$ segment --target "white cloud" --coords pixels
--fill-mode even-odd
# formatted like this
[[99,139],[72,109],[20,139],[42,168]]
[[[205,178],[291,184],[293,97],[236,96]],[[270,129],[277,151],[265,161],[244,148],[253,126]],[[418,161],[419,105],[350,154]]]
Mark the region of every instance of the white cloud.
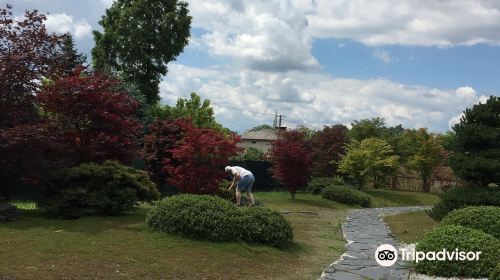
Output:
[[[471,97],[477,95],[476,91],[473,88],[469,87],[461,87],[456,90],[456,93],[462,97],[469,96],[469,98],[473,98]],[[448,123],[448,127],[451,129],[454,125],[459,123],[461,119],[464,115],[463,111],[462,113],[459,114],[449,119]],[[481,95],[474,103],[467,107],[470,107],[475,104],[483,104],[487,102],[488,96],[484,95]]]
[[292,127],[297,123],[319,128],[323,125],[343,123],[348,124],[357,119],[379,116],[385,118],[389,125],[401,124],[405,127],[412,128],[427,127],[433,131],[444,131],[448,129],[450,120],[465,109],[485,97],[479,95],[472,87],[461,87],[454,90],[446,90],[401,84],[387,79],[373,79],[367,80],[336,78],[321,73],[306,73],[299,71],[291,71],[284,73],[268,73],[252,70],[234,71],[228,68],[199,69],[173,64],[166,79],[162,84],[162,97],[167,104],[174,104],[178,96],[187,97],[190,91],[196,91],[203,97],[211,100],[215,107],[216,117],[225,125],[239,131],[263,123],[271,123],[275,107],[281,113],[286,115],[285,124]]
[[114,0],[100,0],[105,7],[107,8],[111,6],[113,4]]
[[403,45],[436,46],[473,45],[479,43],[485,43],[500,44],[500,6],[497,1],[489,0],[470,1],[466,0],[410,0],[406,1],[388,0],[371,1],[367,0],[316,0],[314,7],[314,11],[307,16],[309,24],[308,30],[314,37],[325,38],[347,38],[356,40],[365,44],[374,46],[398,44]]
[[380,50],[379,51],[378,49],[373,52],[373,56],[378,59],[379,59],[386,64],[389,64],[393,59],[393,58],[389,52]]
[[193,0],[189,1],[194,27],[205,29],[207,33],[202,36],[201,41],[212,55],[230,57],[247,68],[264,71],[284,71],[302,69],[313,69],[319,66],[318,61],[311,55],[312,39],[306,31],[307,25],[306,13],[301,8],[300,1],[289,0],[279,1],[237,1],[225,0],[209,1]]
[[[406,1],[388,0],[373,1],[369,0],[218,0],[210,1],[198,0],[188,0],[194,27],[203,29],[205,33],[194,40],[196,47],[207,50],[210,55],[231,58],[233,62],[247,69],[271,72],[281,72],[293,70],[319,70],[319,63],[311,53],[314,38],[338,38],[354,40],[370,46],[392,45],[396,44],[405,45],[432,46],[447,47],[457,45],[471,45],[481,43],[500,44],[500,9],[498,3],[492,0],[471,1],[467,0],[410,0]],[[374,50],[373,55],[387,64],[396,59],[386,51]]]
[[51,14],[47,15],[47,19],[45,23],[46,26],[49,31],[59,33],[65,33],[69,32],[76,38],[81,39],[79,38],[90,37],[92,29],[91,25],[84,19],[77,20],[76,21],[72,15],[67,15],[65,12],[60,14]]

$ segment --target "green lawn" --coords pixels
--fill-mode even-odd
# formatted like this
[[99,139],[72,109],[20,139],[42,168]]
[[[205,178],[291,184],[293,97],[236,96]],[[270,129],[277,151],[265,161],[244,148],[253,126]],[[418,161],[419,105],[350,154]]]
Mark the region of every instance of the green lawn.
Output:
[[402,206],[414,206],[429,205],[433,205],[440,199],[437,195],[429,193],[414,192],[404,191],[398,191],[386,189],[363,189],[363,191],[369,194],[372,200],[372,207],[379,207]]
[[[316,279],[324,268],[341,256],[345,244],[340,227],[351,208],[360,208],[346,205],[323,199],[320,195],[298,193],[294,201],[287,192],[256,192],[254,197],[266,207],[286,212],[283,216],[291,222],[294,229],[295,242],[287,249],[279,249],[258,244],[238,243],[214,243],[187,239],[177,236],[154,232],[145,225],[145,216],[149,206],[145,205],[130,214],[113,217],[88,217],[77,220],[42,219],[33,203],[16,203],[22,209],[22,219],[0,225],[0,279],[194,279]],[[436,195],[371,189],[365,191],[372,197],[374,207],[413,205],[430,205],[436,201]],[[413,217],[401,219],[410,224],[421,226],[421,222]],[[395,227],[394,232],[399,233]]]
[[39,216],[38,211],[29,204],[25,204],[21,220],[0,225],[0,279],[192,279],[315,279],[320,275],[321,271],[343,253],[345,242],[341,233],[340,226],[349,210],[347,206],[324,200],[318,196],[306,194],[298,194],[296,200],[292,201],[288,193],[278,192],[274,193],[255,193],[256,198],[272,209],[293,211],[284,215],[291,223],[294,229],[295,241],[288,249],[278,249],[258,244],[236,243],[215,243],[185,239],[177,236],[153,232],[144,223],[147,205],[130,214],[116,217],[89,217],[76,220],[63,220],[45,219]]
[[437,225],[437,222],[435,221],[426,214],[425,211],[414,212],[404,213],[386,216],[384,219],[386,223],[389,227],[395,236],[398,241],[408,244],[417,242],[424,234],[430,231],[433,227]]

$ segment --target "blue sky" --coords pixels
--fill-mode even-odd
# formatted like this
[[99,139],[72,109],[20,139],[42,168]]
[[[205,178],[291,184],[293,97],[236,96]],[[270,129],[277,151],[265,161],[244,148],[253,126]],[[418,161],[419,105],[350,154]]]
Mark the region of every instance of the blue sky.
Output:
[[[490,95],[500,95],[500,1],[492,0],[473,1],[463,0],[409,0],[405,1],[333,0],[215,0],[211,1],[189,0],[189,4],[193,18],[191,43],[177,59],[169,65],[169,72],[160,85],[162,102],[172,105],[178,97],[187,97],[192,90],[212,101],[218,119],[223,125],[240,132],[253,126],[265,123],[271,124],[274,110],[286,116],[285,125],[292,127],[299,124],[315,128],[337,123],[348,124],[357,119],[383,116],[389,125],[402,124],[408,128],[428,127],[431,131],[444,132],[455,123],[464,109],[484,100]],[[1,0],[2,5],[10,2],[19,16],[24,9],[36,9],[50,13],[47,25],[52,32],[72,32],[80,50],[88,54],[93,45],[91,29],[99,29],[98,21],[113,0],[86,0],[78,1],[56,0]]]

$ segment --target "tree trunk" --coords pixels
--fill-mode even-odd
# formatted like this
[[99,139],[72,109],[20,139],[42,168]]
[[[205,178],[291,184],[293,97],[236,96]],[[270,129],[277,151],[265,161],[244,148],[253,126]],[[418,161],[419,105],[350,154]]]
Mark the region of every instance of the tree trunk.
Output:
[[290,192],[290,193],[292,197],[292,199],[295,199],[295,195],[296,193],[297,192],[294,191]]
[[422,175],[423,187],[423,192],[428,193],[430,192],[430,185],[428,181],[428,177],[424,175]]

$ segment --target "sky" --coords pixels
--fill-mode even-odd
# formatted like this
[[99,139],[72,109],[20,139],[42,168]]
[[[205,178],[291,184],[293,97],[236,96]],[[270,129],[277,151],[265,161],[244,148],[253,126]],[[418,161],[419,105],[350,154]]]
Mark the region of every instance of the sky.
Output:
[[[169,71],[160,84],[160,95],[164,104],[173,105],[179,97],[188,97],[192,91],[212,101],[217,121],[235,131],[242,132],[252,127],[263,124],[272,125],[275,111],[284,116],[282,125],[293,128],[299,125],[319,129],[325,125],[342,124],[349,125],[352,121],[366,118],[381,117],[391,126],[400,124],[408,128],[426,127],[432,132],[445,132],[458,120],[465,109],[485,100],[491,95],[500,96],[500,0],[215,0],[188,0],[192,23],[190,43],[176,61],[167,64]],[[12,4],[18,17],[27,9],[48,13],[47,28],[53,32],[69,32],[73,34],[79,50],[89,57],[93,43],[92,30],[102,30],[98,22],[113,0],[0,0],[1,5]]]

